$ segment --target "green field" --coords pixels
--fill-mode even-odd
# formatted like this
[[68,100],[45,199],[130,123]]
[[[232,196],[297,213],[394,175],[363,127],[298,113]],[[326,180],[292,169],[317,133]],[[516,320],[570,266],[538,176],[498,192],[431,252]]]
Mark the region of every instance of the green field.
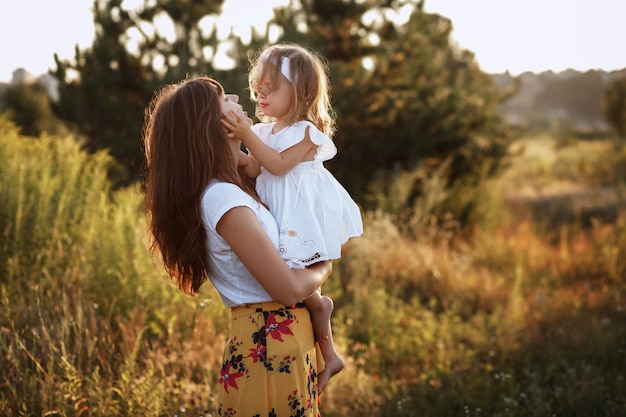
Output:
[[[471,227],[460,227],[452,216],[433,216],[427,210],[428,200],[443,192],[434,177],[427,185],[428,193],[410,210],[364,212],[365,235],[348,243],[323,291],[335,299],[334,338],[348,366],[332,380],[322,398],[323,416],[581,416],[626,416],[626,150],[609,140],[535,134],[518,140],[512,145],[510,167],[500,176],[472,190],[476,203]],[[138,186],[113,191],[106,175],[114,163],[106,153],[86,154],[74,138],[43,137],[35,139],[22,137],[12,125],[0,118],[0,361],[0,411],[7,416],[216,416],[217,375],[228,326],[228,313],[209,284],[197,298],[184,297],[169,281],[161,267],[148,256],[142,194]]]

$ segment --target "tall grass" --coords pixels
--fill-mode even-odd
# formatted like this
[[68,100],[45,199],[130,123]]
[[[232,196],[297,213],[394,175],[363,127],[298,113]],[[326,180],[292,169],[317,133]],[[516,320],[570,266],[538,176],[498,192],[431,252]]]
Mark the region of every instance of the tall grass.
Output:
[[0,352],[3,364],[0,373],[0,408],[10,415],[126,415],[130,416],[172,414],[187,404],[199,409],[209,409],[214,398],[209,383],[220,358],[226,323],[225,314],[210,290],[199,301],[183,297],[169,285],[162,270],[147,256],[142,196],[136,187],[112,192],[106,173],[113,161],[106,153],[87,154],[73,138],[44,137],[37,139],[22,137],[12,125],[0,121],[0,153],[4,162],[1,166],[0,211],[2,242],[0,249],[0,268],[2,279],[0,290]]
[[[324,416],[626,416],[626,285],[626,214],[620,214],[614,222],[594,221],[590,228],[572,222],[551,230],[540,227],[532,217],[511,216],[493,184],[485,183],[478,189],[458,190],[460,200],[476,193],[475,226],[471,234],[461,230],[452,217],[430,217],[427,208],[444,195],[437,177],[425,185],[430,192],[409,211],[401,211],[402,202],[384,200],[402,198],[419,173],[398,175],[394,194],[376,196],[384,210],[365,213],[365,236],[350,241],[323,291],[335,299],[334,338],[348,366],[332,380],[321,401]],[[146,251],[142,195],[136,187],[114,191],[105,177],[113,161],[106,153],[86,154],[74,138],[43,137],[36,139],[23,138],[12,125],[0,119],[0,230],[3,239],[0,248],[0,409],[6,416],[175,416],[216,415],[217,374],[228,326],[227,311],[209,284],[196,299],[181,295]]]

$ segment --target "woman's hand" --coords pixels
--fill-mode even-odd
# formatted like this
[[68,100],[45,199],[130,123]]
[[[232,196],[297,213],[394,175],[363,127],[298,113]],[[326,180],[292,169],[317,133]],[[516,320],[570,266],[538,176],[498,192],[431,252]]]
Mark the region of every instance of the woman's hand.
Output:
[[321,275],[325,281],[329,277],[332,272],[333,261],[329,260],[324,260],[326,261],[321,261],[314,264],[306,268],[305,269]]

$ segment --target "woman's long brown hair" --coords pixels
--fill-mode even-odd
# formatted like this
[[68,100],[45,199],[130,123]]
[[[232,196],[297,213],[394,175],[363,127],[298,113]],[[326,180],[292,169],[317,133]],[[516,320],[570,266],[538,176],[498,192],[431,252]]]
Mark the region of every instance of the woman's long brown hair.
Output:
[[169,85],[157,91],[145,112],[143,135],[146,159],[146,170],[144,179],[145,193],[145,204],[149,221],[149,230],[151,237],[150,252],[159,255],[169,275],[182,291],[190,295],[196,294],[210,272],[207,260],[207,247],[206,234],[201,217],[200,200],[207,186],[213,179],[236,184],[256,198],[256,193],[249,183],[243,181],[237,170],[237,164],[230,149],[228,139],[220,121],[222,114],[221,105],[224,95],[223,87],[211,78],[204,77],[195,79],[187,79],[177,84]]

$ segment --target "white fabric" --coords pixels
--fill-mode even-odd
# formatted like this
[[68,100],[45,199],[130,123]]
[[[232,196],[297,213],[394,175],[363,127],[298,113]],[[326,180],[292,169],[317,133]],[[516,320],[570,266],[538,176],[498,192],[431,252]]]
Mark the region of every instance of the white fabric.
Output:
[[[291,75],[290,66],[290,61],[288,57],[279,57],[280,61],[280,70],[283,76],[293,85],[296,80],[292,79]],[[269,59],[269,54],[262,54],[261,60],[265,66]],[[278,62],[272,62],[273,65],[278,66]]]
[[290,61],[288,57],[282,57],[281,62],[281,72],[286,79],[292,84],[294,84],[294,80],[291,78],[290,67]]
[[275,220],[269,211],[236,185],[229,183],[214,181],[206,188],[200,203],[202,218],[207,234],[208,259],[210,270],[209,278],[219,293],[224,304],[228,307],[251,303],[267,302],[273,300],[239,259],[225,239],[217,233],[216,228],[217,224],[224,214],[233,208],[242,206],[248,207],[254,211],[262,226],[274,244],[278,249],[278,232]]
[[341,247],[349,238],[361,235],[363,231],[360,209],[344,188],[328,170],[323,166],[323,162],[335,156],[337,150],[331,139],[320,131],[311,122],[301,121],[272,134],[274,123],[253,125],[253,130],[267,145],[280,152],[303,140],[307,126],[311,139],[317,146],[317,151],[313,161],[301,162],[284,176],[275,176],[262,167],[256,182],[256,188],[261,198],[269,207],[276,220],[279,230],[279,251],[290,267],[301,268],[322,260],[337,259],[341,257]]

